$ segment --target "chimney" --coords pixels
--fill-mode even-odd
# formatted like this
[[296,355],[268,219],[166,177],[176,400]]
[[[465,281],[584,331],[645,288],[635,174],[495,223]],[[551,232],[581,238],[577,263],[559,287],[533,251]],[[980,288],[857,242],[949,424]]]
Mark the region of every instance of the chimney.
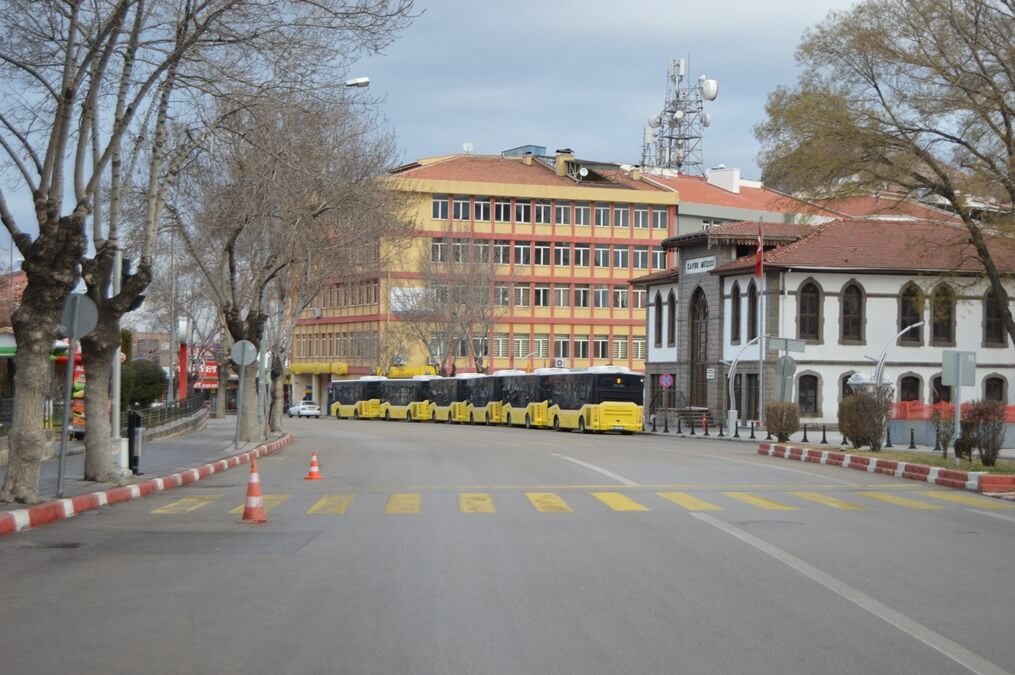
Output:
[[740,194],[740,170],[737,168],[727,168],[723,165],[718,166],[707,170],[706,177],[709,184],[735,194]]
[[526,152],[523,156],[522,161],[525,166],[533,166],[533,154],[530,152]]
[[629,175],[632,180],[637,181],[641,181],[641,171],[640,166],[634,166],[631,170]]
[[562,177],[567,175],[567,163],[575,158],[573,152],[570,148],[556,149],[555,171],[556,175]]

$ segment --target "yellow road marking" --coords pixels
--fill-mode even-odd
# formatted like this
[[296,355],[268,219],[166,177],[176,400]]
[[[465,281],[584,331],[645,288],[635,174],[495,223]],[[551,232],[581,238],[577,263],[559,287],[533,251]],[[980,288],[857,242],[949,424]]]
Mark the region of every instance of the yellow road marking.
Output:
[[192,512],[219,499],[220,496],[207,496],[196,496],[183,498],[154,510],[150,513],[159,514],[176,514]]
[[344,514],[353,499],[353,495],[326,495],[316,502],[307,512],[309,514],[326,513],[324,514]]
[[462,513],[494,513],[496,509],[490,495],[486,493],[461,493],[459,496],[459,507]]
[[876,492],[862,491],[864,492],[854,492],[853,494],[895,505],[921,510],[934,510],[942,508],[941,506],[894,495]]
[[936,499],[987,509],[1008,509],[1015,508],[1014,504],[997,499],[967,495],[959,493],[953,493],[930,491],[923,491],[916,493],[918,494]]
[[688,510],[695,511],[719,511],[723,508],[684,492],[658,492],[657,495],[662,498],[674,503]]
[[[287,495],[268,494],[262,496],[262,498],[266,512],[267,512],[289,500]],[[242,514],[245,508],[245,504],[242,504],[228,511],[231,514]]]
[[615,492],[592,492],[591,495],[614,511],[620,511],[624,512],[631,511],[650,511],[647,507],[635,501],[623,494]]
[[572,512],[572,510],[562,498],[555,494],[551,493],[526,493],[527,497],[537,511],[542,512]]
[[862,505],[846,501],[814,492],[788,492],[789,495],[805,500],[842,510],[864,510],[868,508]]
[[743,492],[724,492],[723,494],[731,498],[762,509],[767,510],[785,511],[796,510],[798,507],[777,502]]
[[385,514],[415,514],[420,512],[421,506],[421,495],[417,493],[395,493],[390,496],[385,509]]

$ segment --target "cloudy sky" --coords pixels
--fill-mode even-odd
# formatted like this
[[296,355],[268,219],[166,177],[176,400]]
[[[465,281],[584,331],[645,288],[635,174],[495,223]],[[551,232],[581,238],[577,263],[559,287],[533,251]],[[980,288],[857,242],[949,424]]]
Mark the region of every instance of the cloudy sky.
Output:
[[648,117],[658,113],[664,101],[669,60],[690,57],[690,77],[706,74],[719,82],[719,98],[705,107],[713,120],[703,139],[704,164],[740,167],[747,178],[761,177],[755,161],[758,149],[751,127],[764,119],[765,96],[777,86],[793,82],[796,76],[795,49],[804,30],[822,20],[832,10],[848,8],[853,0],[790,1],[722,0],[692,3],[679,0],[512,0],[505,2],[466,0],[416,0],[425,13],[383,54],[362,59],[348,74],[371,77],[370,95],[380,98],[379,110],[396,130],[403,160],[460,152],[465,141],[473,144],[475,154],[496,154],[505,149],[526,144],[573,148],[581,158],[635,163],[640,161],[642,131]]

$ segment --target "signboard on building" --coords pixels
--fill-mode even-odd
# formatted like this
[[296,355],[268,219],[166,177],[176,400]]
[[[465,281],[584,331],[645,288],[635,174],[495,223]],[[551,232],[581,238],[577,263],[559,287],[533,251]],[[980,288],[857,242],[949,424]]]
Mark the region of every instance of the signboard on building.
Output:
[[717,259],[715,255],[697,258],[689,259],[685,261],[685,274],[692,275],[707,272],[715,268]]
[[716,368],[706,368],[706,380],[716,380]]

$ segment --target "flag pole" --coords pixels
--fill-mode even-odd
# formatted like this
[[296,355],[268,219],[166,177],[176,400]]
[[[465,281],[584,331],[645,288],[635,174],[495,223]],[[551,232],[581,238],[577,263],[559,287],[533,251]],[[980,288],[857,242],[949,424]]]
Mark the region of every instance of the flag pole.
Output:
[[765,423],[764,390],[764,364],[766,347],[765,341],[766,284],[764,269],[763,226],[763,219],[759,217],[755,271],[760,289],[758,320],[759,352],[758,362],[759,366],[759,375],[758,379],[759,387],[758,398],[759,404],[758,417],[763,427]]

